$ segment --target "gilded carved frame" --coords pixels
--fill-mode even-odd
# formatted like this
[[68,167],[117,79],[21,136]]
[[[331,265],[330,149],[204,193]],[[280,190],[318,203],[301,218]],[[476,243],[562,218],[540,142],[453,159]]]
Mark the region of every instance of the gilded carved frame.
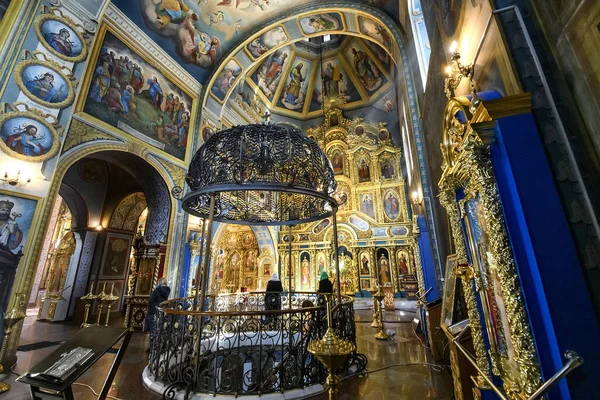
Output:
[[[440,199],[449,216],[458,262],[457,273],[462,279],[478,366],[489,375],[489,361],[492,366],[492,372],[503,380],[505,389],[509,398],[527,398],[541,385],[541,373],[513,255],[505,223],[500,199],[493,172],[489,144],[495,132],[495,118],[523,112],[529,103],[529,98],[526,94],[492,101],[483,102],[475,109],[469,109],[469,100],[465,98],[452,98],[446,106],[443,128],[443,140],[441,147],[443,158],[443,173],[440,182]],[[503,300],[508,330],[501,332],[512,345],[514,362],[509,359],[492,340],[490,349],[485,345],[483,328],[489,333],[493,331],[491,311],[499,312],[496,301],[487,302],[486,286],[492,267],[497,277],[498,287],[494,288]],[[465,204],[473,199],[480,201],[482,229],[487,232],[489,245],[485,250],[491,262],[482,264],[474,256],[470,261],[467,255],[467,244],[472,255],[478,250],[471,240],[467,240],[473,228],[465,215]],[[479,292],[480,304],[485,305],[483,319],[479,312],[475,291]],[[465,192],[465,199],[457,200],[457,189]]]

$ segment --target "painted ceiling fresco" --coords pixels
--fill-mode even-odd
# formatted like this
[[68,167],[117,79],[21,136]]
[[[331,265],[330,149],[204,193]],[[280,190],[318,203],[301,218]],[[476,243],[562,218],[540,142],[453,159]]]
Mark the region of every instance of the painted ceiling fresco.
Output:
[[[113,0],[114,4],[174,59],[178,62],[201,83],[205,84],[214,67],[218,65],[221,57],[235,43],[244,38],[245,34],[277,16],[302,5],[326,5],[326,1],[288,0]],[[314,15],[312,19],[307,19],[298,27],[304,35],[316,34],[326,30],[338,30],[343,29],[341,17],[333,12],[321,15]],[[246,49],[252,60],[269,50],[289,40],[288,32],[281,28],[277,28],[255,41],[246,45]],[[364,33],[373,35],[382,45],[387,45],[388,36],[382,31],[378,32],[374,24],[366,17],[358,23]],[[378,7],[392,16],[398,16],[398,2],[390,0],[360,0],[360,2]]]
[[[336,39],[336,43],[329,44],[321,56],[318,47],[301,41],[278,49],[270,54],[246,75],[245,81],[241,81],[231,95],[229,101],[236,103],[244,102],[250,105],[258,100],[272,113],[286,116],[297,119],[310,119],[322,114],[323,99],[338,98],[343,105],[342,109],[358,108],[377,101],[391,86],[393,70],[388,54],[376,44],[351,36],[340,35]],[[232,73],[223,74],[223,79],[227,80]]]

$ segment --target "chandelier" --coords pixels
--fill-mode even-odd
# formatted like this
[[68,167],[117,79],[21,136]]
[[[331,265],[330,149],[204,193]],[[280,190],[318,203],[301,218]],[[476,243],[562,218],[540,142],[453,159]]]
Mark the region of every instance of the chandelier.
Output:
[[214,220],[227,223],[253,225],[293,225],[322,219],[332,215],[338,203],[332,196],[337,186],[332,167],[327,157],[315,141],[305,136],[297,129],[282,125],[255,124],[235,127],[218,132],[202,145],[191,161],[186,179],[191,191],[181,200],[184,211],[201,218],[207,218],[210,213],[211,196],[214,196]]

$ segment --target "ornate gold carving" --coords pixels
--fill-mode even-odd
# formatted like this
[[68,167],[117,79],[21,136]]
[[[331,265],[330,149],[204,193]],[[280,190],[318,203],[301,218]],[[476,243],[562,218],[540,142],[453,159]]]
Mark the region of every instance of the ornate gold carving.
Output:
[[[494,369],[502,379],[509,398],[529,397],[541,384],[541,374],[514,259],[505,223],[497,187],[494,179],[489,148],[485,143],[490,143],[493,139],[492,115],[507,116],[506,104],[520,104],[516,114],[525,110],[526,96],[518,96],[517,100],[510,98],[481,103],[476,109],[466,107],[468,100],[459,98],[451,99],[446,108],[442,149],[444,160],[444,169],[440,185],[440,199],[449,216],[459,264],[467,265],[466,251],[459,207],[455,195],[457,189],[463,188],[467,199],[479,197],[483,216],[483,224],[489,240],[488,256],[489,262],[479,268],[486,269],[480,273],[471,266],[461,270],[469,316],[479,366],[482,341],[482,336],[479,313],[475,314],[477,305],[471,283],[465,284],[469,279],[465,274],[472,274],[480,287],[485,284],[493,290],[493,282],[488,282],[491,267],[495,268],[499,283],[499,289],[504,305],[506,317],[509,333],[500,326],[496,326],[500,336],[504,336],[512,344],[514,363],[495,346],[490,351]],[[464,123],[455,117],[459,113],[467,118]],[[487,326],[491,329],[491,315],[486,315]],[[492,311],[499,312],[497,304],[492,303]],[[473,321],[478,321],[478,327],[474,326]]]
[[186,170],[167,161],[159,157],[154,157],[167,172],[173,182],[174,186],[184,187],[185,183],[185,178]]
[[[472,338],[478,367],[488,376],[490,375],[489,365],[487,357],[487,353],[484,341],[480,315],[471,278],[470,274],[462,273],[461,277],[469,321],[472,333]],[[467,254],[465,245],[465,241],[460,221],[458,205],[456,201],[454,186],[450,182],[446,182],[440,185],[440,201],[446,210],[450,221],[452,235],[459,266],[464,266],[468,264]],[[478,382],[481,386],[485,385],[485,381],[482,376],[478,376]],[[458,269],[456,274],[459,275]]]
[[65,152],[84,143],[96,140],[107,140],[118,141],[117,138],[101,131],[76,119],[72,119],[65,141],[63,148],[63,152]]

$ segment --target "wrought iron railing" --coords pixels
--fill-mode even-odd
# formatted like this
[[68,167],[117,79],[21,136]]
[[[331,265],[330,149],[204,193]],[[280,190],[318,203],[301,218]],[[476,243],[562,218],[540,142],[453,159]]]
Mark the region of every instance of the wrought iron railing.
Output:
[[[163,386],[163,398],[170,399],[175,398],[179,392],[192,393],[240,395],[254,395],[291,390],[325,382],[327,371],[307,350],[308,342],[322,337],[327,328],[324,296],[309,292],[280,293],[281,310],[265,310],[265,293],[241,293],[206,297],[209,311],[202,312],[193,310],[193,297],[165,301],[158,309],[148,368],[149,377]],[[343,296],[341,304],[334,304],[333,327],[339,337],[356,343],[353,302],[352,298]],[[342,375],[365,370],[367,361],[365,356],[354,352],[338,372]]]

